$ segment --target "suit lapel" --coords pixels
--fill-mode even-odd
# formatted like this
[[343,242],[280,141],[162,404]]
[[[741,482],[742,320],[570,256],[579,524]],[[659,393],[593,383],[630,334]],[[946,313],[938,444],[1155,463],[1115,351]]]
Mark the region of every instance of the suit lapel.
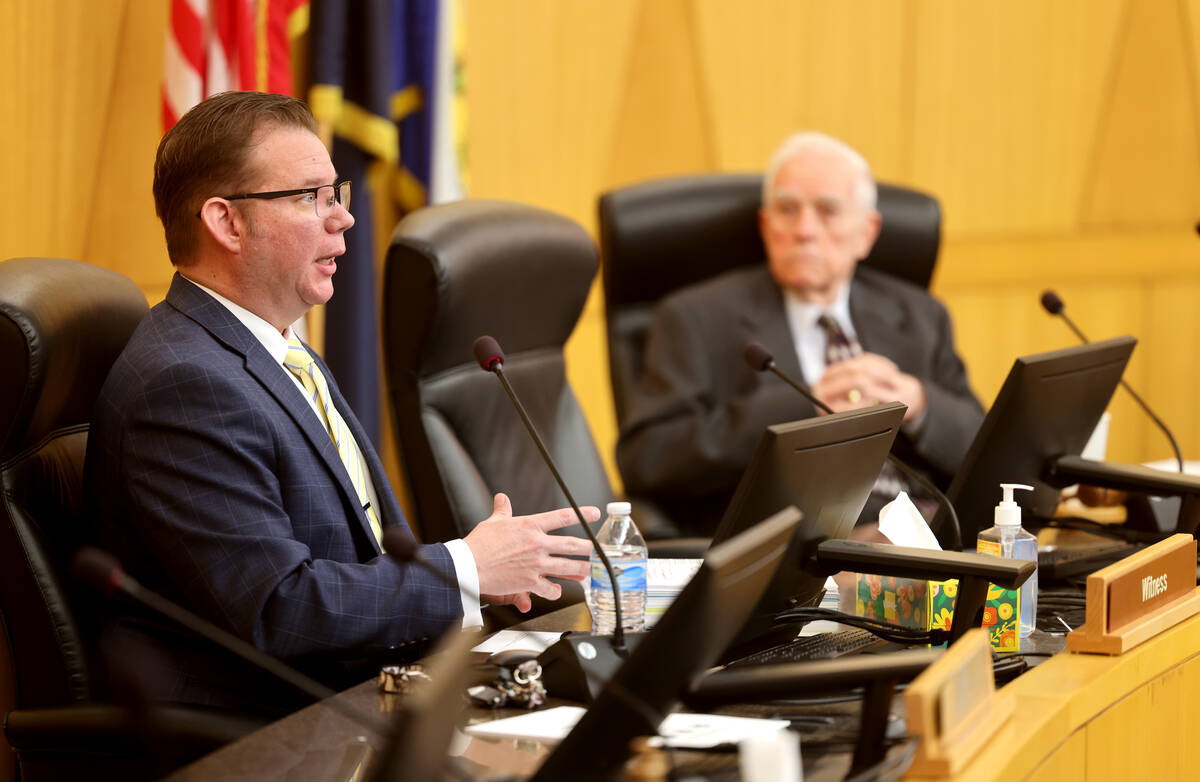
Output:
[[[226,307],[176,273],[166,298],[167,302],[202,326],[215,338],[243,357],[247,372],[259,382],[291,419],[316,452],[351,507],[359,508],[355,515],[366,537],[378,552],[378,545],[365,513],[359,506],[358,497],[345,466],[327,430],[312,410],[304,395],[258,341]],[[330,382],[334,403],[351,429],[366,457],[361,430],[353,416],[345,415],[346,404]],[[378,491],[379,485],[373,462],[368,459]],[[322,363],[322,369],[329,381],[328,371]],[[380,511],[381,524],[384,514]]]
[[790,376],[803,378],[795,344],[789,329],[781,292],[765,266],[750,279],[749,295],[745,299],[750,305],[741,312],[740,320],[746,332],[745,342],[757,341],[771,352],[779,369]]
[[857,273],[851,286],[850,299],[851,317],[864,350],[888,357],[905,372],[914,372],[919,367],[921,346],[916,344],[912,336],[908,315],[896,297],[888,295],[869,275]]

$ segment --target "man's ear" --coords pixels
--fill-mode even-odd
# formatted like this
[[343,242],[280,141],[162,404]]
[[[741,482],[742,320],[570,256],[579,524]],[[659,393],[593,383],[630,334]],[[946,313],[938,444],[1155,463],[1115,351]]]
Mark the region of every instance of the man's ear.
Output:
[[861,244],[858,251],[856,260],[863,260],[870,252],[879,236],[882,221],[880,213],[876,210],[871,210],[864,219],[860,236]]
[[200,209],[200,217],[205,229],[218,244],[231,253],[240,253],[242,243],[247,228],[243,216],[229,201],[216,197],[207,200]]

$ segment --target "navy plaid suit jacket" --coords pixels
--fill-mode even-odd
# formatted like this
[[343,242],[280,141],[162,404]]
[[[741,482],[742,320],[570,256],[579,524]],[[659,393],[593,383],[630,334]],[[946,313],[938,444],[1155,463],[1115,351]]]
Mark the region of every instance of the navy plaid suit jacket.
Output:
[[[400,566],[381,554],[336,448],[300,390],[247,329],[223,305],[177,274],[164,302],[152,308],[113,367],[98,400],[90,432],[85,481],[101,543],[115,550],[135,577],[273,655],[321,675],[325,662],[361,660],[440,635],[462,615],[459,593],[416,566]],[[336,406],[359,443],[378,495],[382,525],[407,525],[371,441],[344,400],[326,366],[317,358]],[[177,659],[163,697],[171,700],[221,702],[203,694],[205,677]],[[420,547],[422,556],[444,572],[454,573],[448,550],[437,544]]]

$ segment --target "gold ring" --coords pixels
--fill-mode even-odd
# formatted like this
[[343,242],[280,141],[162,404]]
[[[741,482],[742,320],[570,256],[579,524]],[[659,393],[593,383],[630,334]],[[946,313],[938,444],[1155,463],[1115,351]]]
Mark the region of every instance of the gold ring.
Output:
[[860,402],[863,397],[862,392],[857,388],[852,388],[847,393],[846,397],[849,403],[856,404]]

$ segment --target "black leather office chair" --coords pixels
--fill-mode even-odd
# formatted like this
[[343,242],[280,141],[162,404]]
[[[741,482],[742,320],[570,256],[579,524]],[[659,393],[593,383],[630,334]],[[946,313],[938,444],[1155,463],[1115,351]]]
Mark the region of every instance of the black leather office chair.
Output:
[[[566,377],[563,346],[578,321],[598,265],[595,244],[581,227],[565,217],[531,206],[488,200],[469,200],[423,209],[402,219],[394,233],[386,261],[383,311],[385,364],[396,432],[423,540],[442,541],[463,536],[491,513],[493,492],[508,492],[517,514],[534,513],[568,504],[494,376],[478,367],[471,350],[475,338],[486,333],[497,339],[506,354],[505,371],[578,503],[603,507],[614,495],[583,412]],[[663,528],[655,511],[633,497],[635,517],[646,538],[672,537],[676,530]],[[669,556],[673,549],[652,547],[654,555]]]
[[149,712],[116,705],[131,694],[113,691],[96,660],[97,615],[103,603],[67,576],[65,566],[74,548],[85,538],[82,477],[91,408],[112,364],[148,307],[144,296],[131,281],[119,274],[76,261],[46,258],[19,258],[0,263],[0,352],[5,370],[0,374],[0,572],[0,703],[4,716],[4,732],[24,782],[116,775],[132,779],[152,778],[255,729],[263,723],[200,710],[156,708]]
[[548,472],[496,378],[480,369],[471,352],[474,340],[485,333],[496,338],[506,353],[505,371],[579,504],[605,505],[613,493],[580,406],[566,378],[563,345],[576,324],[597,269],[596,248],[586,233],[571,220],[531,206],[484,200],[467,200],[417,211],[403,219],[396,228],[386,261],[383,309],[385,360],[397,434],[423,540],[432,541],[460,538],[491,513],[493,492],[509,492],[517,515],[565,506],[566,500]]
[[[627,417],[631,395],[642,374],[645,339],[657,301],[673,291],[743,265],[764,264],[765,252],[758,230],[757,213],[761,202],[762,174],[705,174],[661,179],[610,191],[600,198],[598,206],[610,367],[618,424]],[[931,280],[940,244],[941,211],[936,198],[904,187],[879,184],[878,208],[882,216],[882,230],[869,256],[861,262],[927,288]]]

